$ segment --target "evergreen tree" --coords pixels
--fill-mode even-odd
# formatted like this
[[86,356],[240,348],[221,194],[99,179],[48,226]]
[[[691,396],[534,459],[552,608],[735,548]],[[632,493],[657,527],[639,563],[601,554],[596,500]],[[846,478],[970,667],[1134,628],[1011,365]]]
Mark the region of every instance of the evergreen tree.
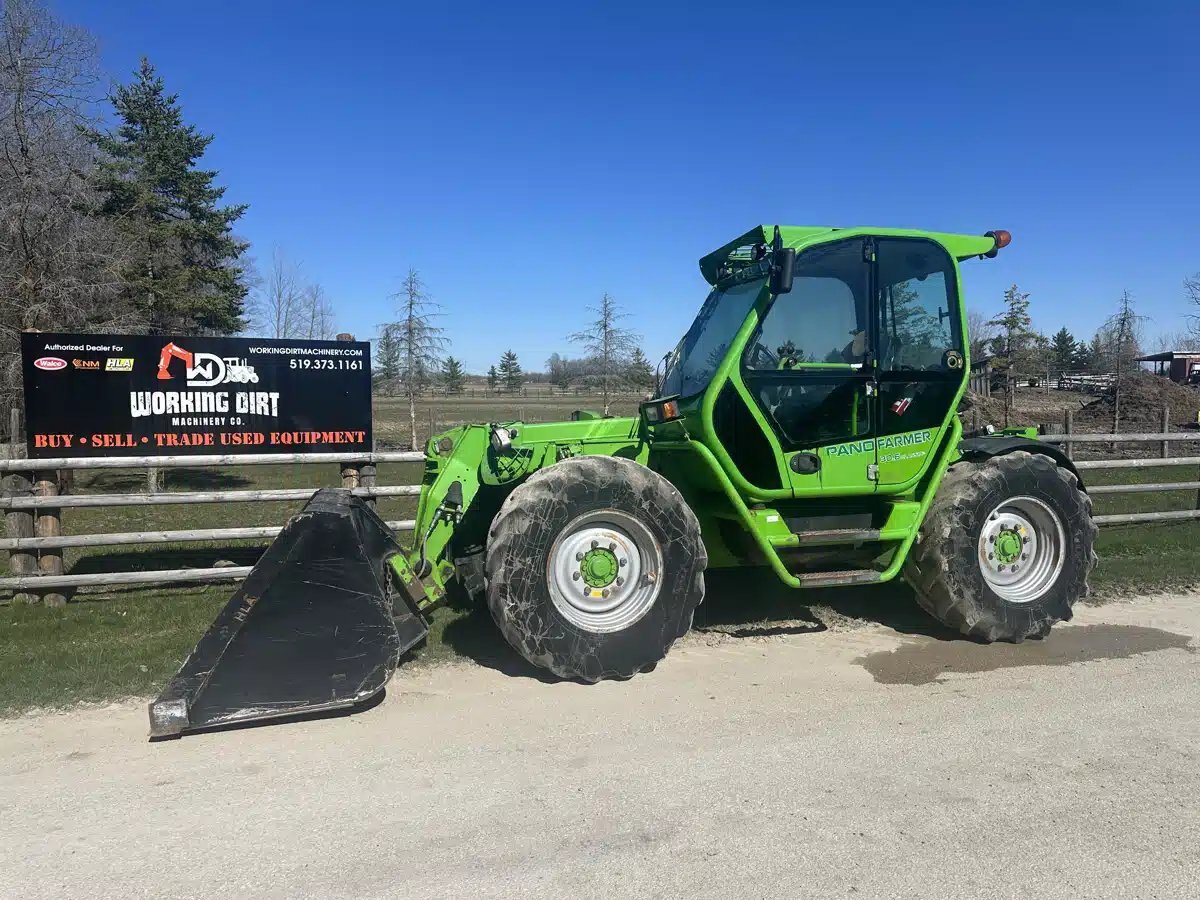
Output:
[[119,86],[111,98],[119,123],[114,132],[90,131],[88,135],[102,155],[93,178],[99,197],[96,214],[113,222],[128,246],[128,257],[121,274],[128,300],[141,312],[152,333],[191,332],[226,334],[241,331],[246,286],[242,258],[248,244],[234,237],[231,226],[246,212],[246,204],[218,206],[225,189],[214,184],[218,172],[197,167],[213,137],[184,122],[177,95],[165,93],[164,83],[148,60],[144,58],[132,84]]
[[510,348],[502,356],[498,368],[498,376],[503,383],[504,389],[510,393],[515,393],[520,390],[524,382],[524,376],[516,354]]
[[1052,369],[1057,372],[1066,372],[1074,369],[1078,356],[1078,343],[1068,329],[1064,326],[1054,334],[1051,340],[1050,355],[1050,364]]
[[1019,369],[1033,365],[1032,357],[1036,347],[1036,335],[1032,328],[1032,321],[1029,314],[1030,294],[1019,290],[1018,285],[1014,284],[1004,293],[1004,311],[992,319],[988,324],[998,329],[999,333],[993,340],[993,352],[997,358],[994,362],[1006,372],[1006,383],[1004,413],[1004,428],[1009,426],[1009,412],[1013,403],[1014,376],[1020,373]]
[[432,301],[416,269],[410,268],[399,291],[392,297],[397,302],[400,320],[391,324],[399,347],[398,372],[397,379],[408,401],[410,420],[411,447],[418,448],[416,420],[415,398],[430,382],[430,374],[438,365],[438,359],[446,344],[442,328],[435,325],[437,304]]
[[499,382],[499,376],[495,365],[494,364],[489,367],[487,375],[487,381],[489,389],[493,392],[496,392]]
[[1091,345],[1086,341],[1080,340],[1076,344],[1073,350],[1072,357],[1072,366],[1075,371],[1089,371],[1094,365],[1092,354]]
[[400,345],[397,338],[394,324],[386,324],[381,327],[380,335],[377,341],[373,362],[374,379],[379,388],[389,392],[398,377],[400,365]]
[[584,329],[569,336],[569,340],[583,344],[589,354],[591,363],[601,387],[603,402],[603,415],[609,415],[610,394],[619,387],[622,373],[627,368],[630,355],[637,345],[638,335],[620,324],[627,316],[609,294],[605,293],[597,305],[588,309],[596,316]]
[[627,369],[627,379],[637,389],[643,391],[652,390],[654,386],[655,372],[648,359],[644,354],[640,347],[635,347],[630,357]]
[[447,394],[460,394],[464,391],[465,375],[461,362],[452,356],[448,356],[442,363],[441,376],[443,386]]

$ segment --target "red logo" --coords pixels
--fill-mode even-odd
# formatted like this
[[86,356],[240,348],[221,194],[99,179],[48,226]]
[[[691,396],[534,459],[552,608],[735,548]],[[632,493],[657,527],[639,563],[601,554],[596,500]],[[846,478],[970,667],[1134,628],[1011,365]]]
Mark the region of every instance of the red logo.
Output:
[[51,371],[64,369],[67,365],[66,360],[56,357],[44,357],[34,360],[34,366],[43,370]]
[[183,360],[186,368],[191,369],[194,363],[194,357],[192,353],[171,342],[163,347],[158,365],[157,380],[171,380],[173,376],[169,373],[169,365],[172,359],[179,359]]
[[912,397],[906,397],[892,404],[891,408],[894,413],[901,416],[907,411],[910,406],[912,401]]

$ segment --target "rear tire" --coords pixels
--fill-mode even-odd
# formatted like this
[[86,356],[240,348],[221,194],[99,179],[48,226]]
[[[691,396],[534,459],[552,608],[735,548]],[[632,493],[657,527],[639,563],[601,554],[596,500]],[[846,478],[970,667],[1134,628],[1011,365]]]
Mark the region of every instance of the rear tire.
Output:
[[1091,516],[1091,503],[1074,474],[1044,455],[1018,451],[979,462],[963,461],[950,466],[905,563],[905,576],[916,592],[918,603],[942,623],[980,641],[1017,641],[1046,635],[1054,623],[1072,618],[1074,602],[1088,594],[1088,577],[1097,559],[1094,549],[1097,528]]
[[509,495],[491,525],[486,556],[487,600],[492,616],[509,643],[528,661],[561,677],[593,682],[605,679],[624,679],[655,667],[676,640],[690,629],[695,608],[703,600],[707,558],[697,519],[678,491],[664,477],[633,461],[616,457],[588,456],[569,459],[536,472]]

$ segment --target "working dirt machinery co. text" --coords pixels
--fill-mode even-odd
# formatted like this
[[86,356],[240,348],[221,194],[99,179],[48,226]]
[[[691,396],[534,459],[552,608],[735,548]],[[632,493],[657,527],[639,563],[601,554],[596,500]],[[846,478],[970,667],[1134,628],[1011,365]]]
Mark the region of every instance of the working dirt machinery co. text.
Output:
[[454,586],[482,594],[504,638],[527,660],[562,677],[592,682],[650,671],[687,630],[704,595],[705,568],[766,566],[792,588],[867,585],[905,576],[922,606],[943,623],[983,642],[1044,636],[1086,594],[1096,532],[1089,499],[1069,458],[1023,431],[964,435],[956,410],[966,386],[969,359],[959,264],[994,255],[1010,242],[1003,230],[980,236],[889,229],[762,226],[749,231],[699,261],[712,292],[667,362],[659,396],[642,404],[636,417],[604,418],[582,412],[559,424],[491,423],[458,427],[430,438],[411,547],[402,547],[368,505],[344,491],[320,490],[275,540],[150,711],[152,735],[352,706],[380,692],[403,654],[425,637],[426,615]]

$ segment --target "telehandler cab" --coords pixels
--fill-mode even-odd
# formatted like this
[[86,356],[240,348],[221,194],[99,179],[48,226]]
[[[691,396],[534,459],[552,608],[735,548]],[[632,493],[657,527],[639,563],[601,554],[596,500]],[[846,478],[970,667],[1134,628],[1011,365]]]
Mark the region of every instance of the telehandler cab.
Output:
[[411,548],[402,548],[370,507],[345,491],[322,491],[284,528],[150,711],[152,735],[355,705],[380,692],[402,655],[425,636],[425,613],[444,600],[455,577],[481,590],[501,633],[523,657],[559,676],[592,682],[650,671],[691,625],[709,567],[769,566],[784,584],[800,588],[877,584],[904,574],[922,606],[940,621],[981,642],[1042,637],[1087,593],[1096,531],[1087,494],[1069,458],[1025,431],[964,435],[956,412],[970,369],[959,263],[995,255],[1010,242],[1004,230],[979,236],[892,229],[757,226],[699,260],[711,291],[690,328],[666,361],[661,391],[633,417],[602,418],[584,412],[554,424],[496,423],[461,426],[430,438]]

